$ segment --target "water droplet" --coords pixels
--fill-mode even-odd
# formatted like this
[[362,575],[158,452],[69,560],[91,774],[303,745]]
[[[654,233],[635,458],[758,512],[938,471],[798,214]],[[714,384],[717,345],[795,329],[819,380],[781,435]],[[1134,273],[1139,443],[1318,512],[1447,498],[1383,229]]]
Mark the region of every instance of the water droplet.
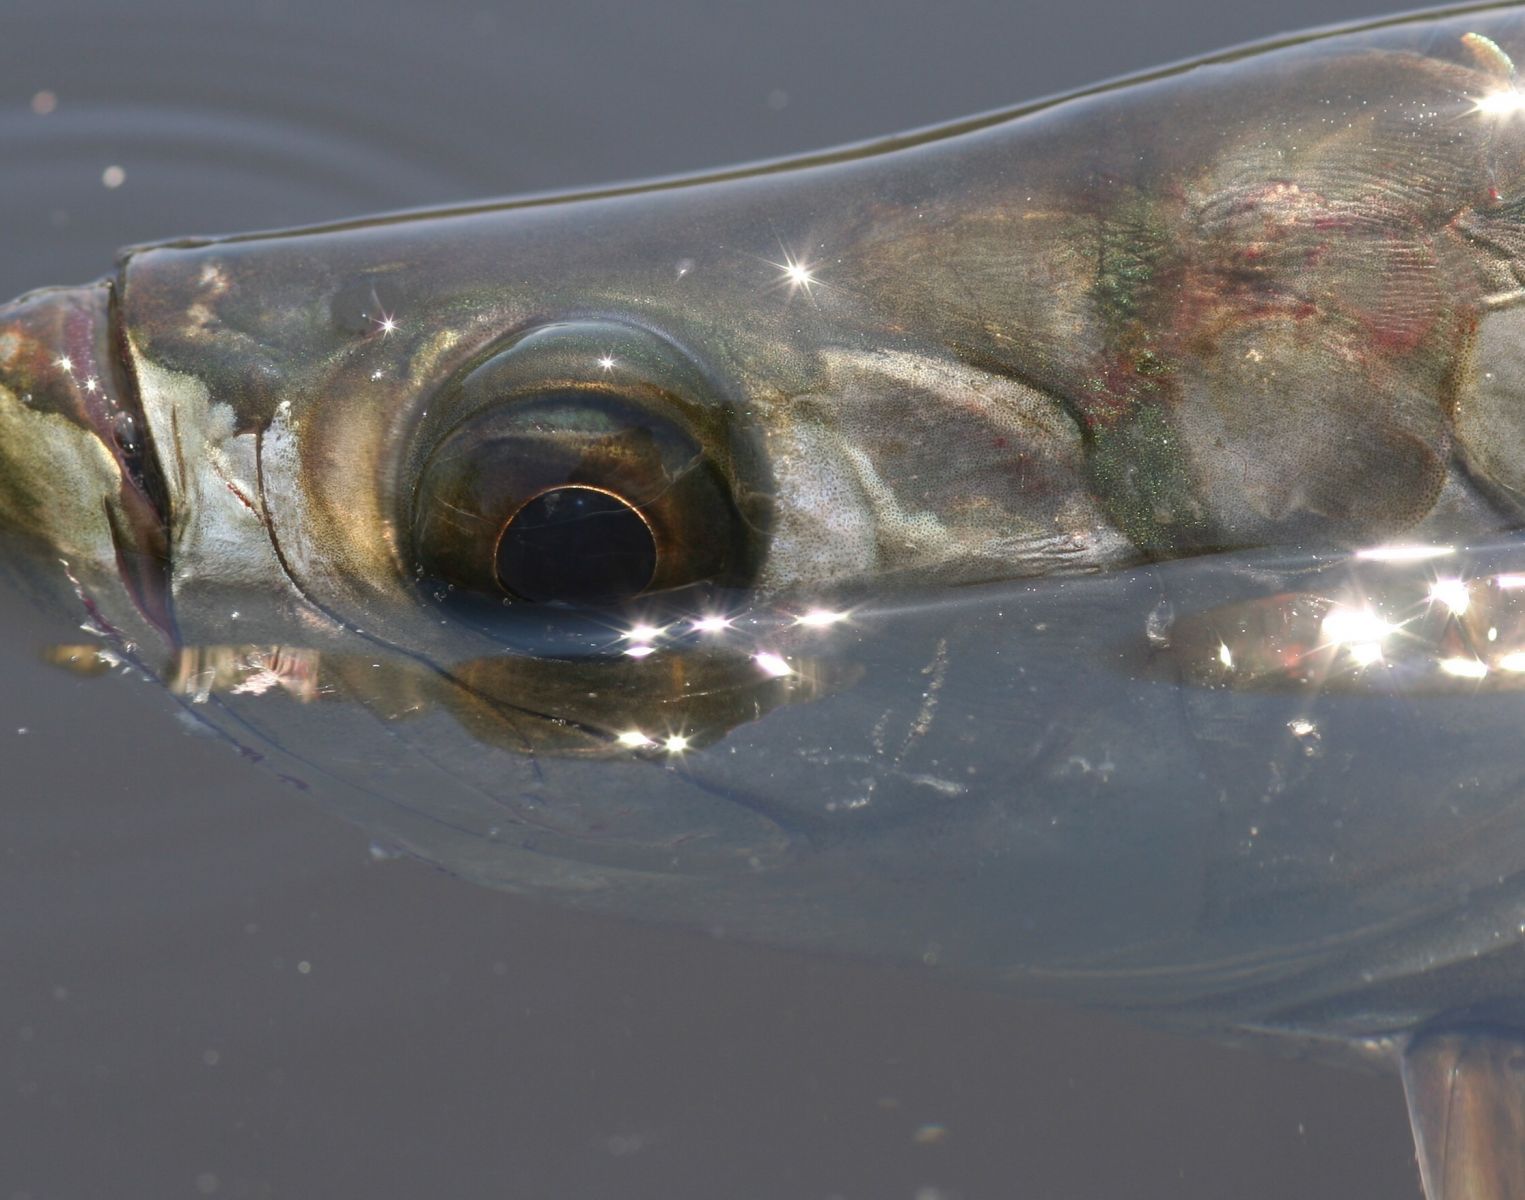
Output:
[[330,301],[330,317],[334,328],[340,332],[355,335],[372,335],[382,328],[381,323],[389,318],[396,319],[403,306],[404,297],[400,288],[388,279],[365,275],[344,284],[334,293]]

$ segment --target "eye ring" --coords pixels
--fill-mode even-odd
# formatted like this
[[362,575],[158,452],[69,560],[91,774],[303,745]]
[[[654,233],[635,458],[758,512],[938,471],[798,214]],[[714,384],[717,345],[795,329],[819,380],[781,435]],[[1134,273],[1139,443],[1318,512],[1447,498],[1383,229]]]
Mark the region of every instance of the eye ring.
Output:
[[593,606],[625,602],[643,593],[659,574],[661,553],[658,535],[641,510],[613,490],[584,483],[568,483],[547,487],[530,496],[506,517],[491,550],[497,584],[509,595],[532,602],[556,601]]

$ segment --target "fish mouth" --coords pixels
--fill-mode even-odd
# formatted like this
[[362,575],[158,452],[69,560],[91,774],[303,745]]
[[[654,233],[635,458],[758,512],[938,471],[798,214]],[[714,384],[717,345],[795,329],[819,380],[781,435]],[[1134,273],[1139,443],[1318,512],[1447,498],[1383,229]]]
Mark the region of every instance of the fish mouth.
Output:
[[[138,614],[165,638],[176,640],[171,597],[167,492],[121,340],[113,282],[108,279],[81,286],[41,289],[0,307],[0,385],[27,418],[15,442],[0,445],[0,492],[0,523],[18,526],[17,532],[46,540],[63,556],[80,555],[80,547],[110,546],[111,561],[98,564],[114,570]],[[97,479],[98,515],[88,519],[84,503],[65,522],[48,498],[67,488],[85,489],[92,476]],[[103,522],[106,537],[78,526],[85,521]],[[58,477],[77,462],[81,467],[79,478]],[[99,462],[102,451],[114,467],[102,475]],[[91,435],[94,445],[87,451],[78,431]]]

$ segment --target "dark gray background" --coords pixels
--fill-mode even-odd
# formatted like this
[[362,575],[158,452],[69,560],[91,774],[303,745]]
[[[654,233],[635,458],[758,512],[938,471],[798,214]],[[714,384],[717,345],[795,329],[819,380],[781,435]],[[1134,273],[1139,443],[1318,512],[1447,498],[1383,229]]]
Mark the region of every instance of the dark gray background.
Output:
[[[366,839],[212,741],[185,733],[161,693],[133,680],[77,681],[36,664],[36,645],[67,634],[3,595],[0,667],[0,1200],[223,1196],[497,1196],[945,1200],[993,1197],[1414,1197],[1418,1191],[1397,1083],[1180,1040],[870,965],[818,960],[565,914],[463,884],[410,862],[372,860]],[[0,30],[0,292],[97,276],[121,243],[674,172],[799,151],[957,117],[1253,38],[1382,11],[1372,0],[1227,6],[1206,2],[918,3],[626,4],[50,3],[10,0]],[[32,97],[52,90],[57,109],[36,116]],[[102,185],[108,165],[124,169],[121,187]]]

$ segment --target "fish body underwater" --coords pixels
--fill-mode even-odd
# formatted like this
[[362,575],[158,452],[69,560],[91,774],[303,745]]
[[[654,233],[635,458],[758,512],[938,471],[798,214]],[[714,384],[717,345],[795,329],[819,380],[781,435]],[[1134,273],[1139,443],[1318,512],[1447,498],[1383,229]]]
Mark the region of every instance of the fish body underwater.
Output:
[[0,312],[0,510],[17,584],[78,615],[94,637],[47,653],[82,673],[127,662],[162,679],[198,718],[384,840],[467,879],[568,904],[815,950],[935,964],[951,974],[1229,1037],[1272,1038],[1402,1069],[1430,1200],[1525,1196],[1524,986],[1504,955],[1525,931],[1518,719],[1525,655],[1521,432],[1525,107],[1510,54],[1525,54],[1525,16],[1504,8],[1413,19],[1232,55],[1016,112],[821,157],[657,185],[130,249],[102,283],[30,293]]

